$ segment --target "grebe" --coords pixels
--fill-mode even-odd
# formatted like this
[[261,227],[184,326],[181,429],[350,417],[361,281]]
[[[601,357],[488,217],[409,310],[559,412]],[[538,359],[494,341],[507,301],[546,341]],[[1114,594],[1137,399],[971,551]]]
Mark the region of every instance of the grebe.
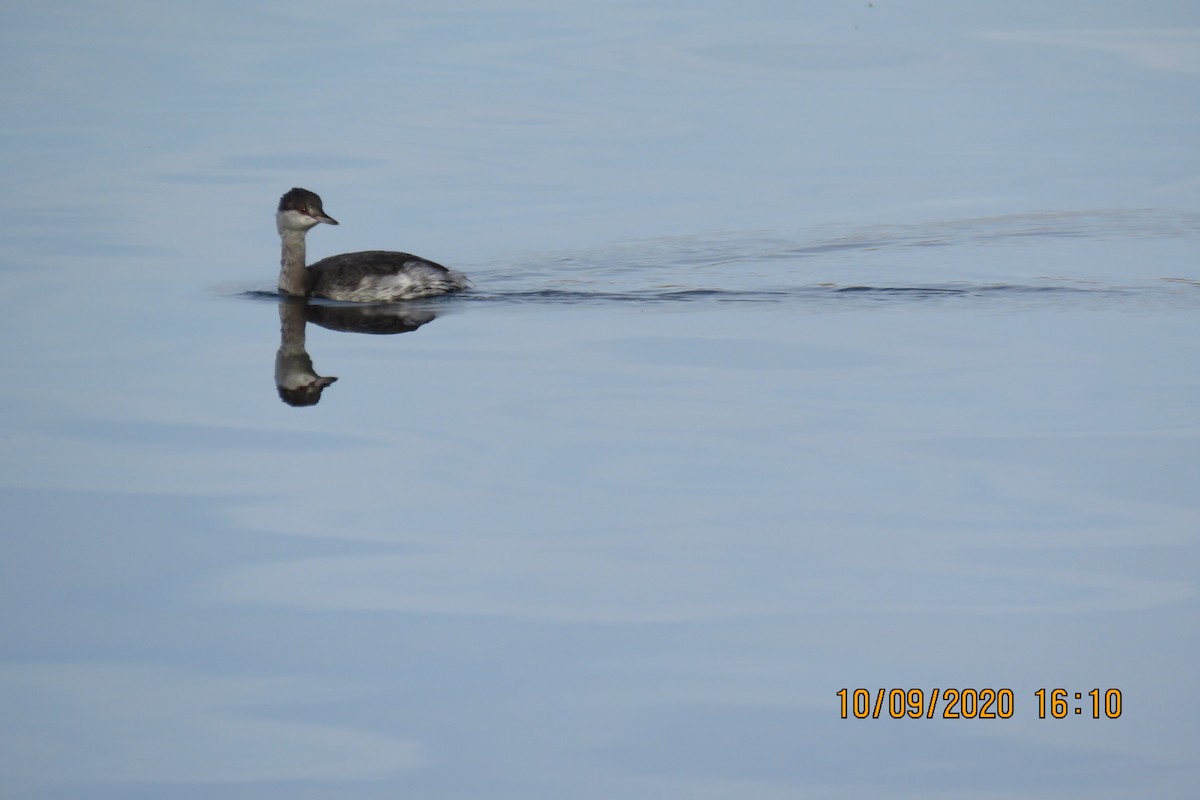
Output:
[[308,230],[322,222],[334,225],[340,224],[324,212],[321,199],[317,194],[302,188],[293,188],[281,197],[276,217],[277,227],[282,243],[281,267],[278,288],[285,295],[321,297],[336,300],[363,302],[386,302],[415,299],[468,289],[469,283],[464,275],[435,263],[407,253],[386,251],[365,251],[332,256],[305,267],[305,237]]

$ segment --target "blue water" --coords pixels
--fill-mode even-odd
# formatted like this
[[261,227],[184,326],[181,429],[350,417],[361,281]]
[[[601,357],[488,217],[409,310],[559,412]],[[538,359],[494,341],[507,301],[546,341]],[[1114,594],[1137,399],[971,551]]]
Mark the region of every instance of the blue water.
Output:
[[[1200,486],[1200,14],[1184,4],[720,3],[454,3],[418,8],[353,1],[334,6],[267,2],[176,7],[72,3],[0,11],[3,313],[0,330],[0,796],[16,798],[648,798],[1192,798],[1198,781]],[[280,303],[273,205],[292,185],[317,190],[341,225],[311,232],[309,258],[365,248],[400,248],[464,270],[476,284],[470,294],[391,307]],[[842,689],[1012,689],[1011,717],[984,719],[840,718]],[[1068,690],[1065,719],[1039,718],[1040,688]],[[1120,690],[1121,716],[1093,718],[1089,691]],[[288,392],[317,375],[338,379],[315,392]]]

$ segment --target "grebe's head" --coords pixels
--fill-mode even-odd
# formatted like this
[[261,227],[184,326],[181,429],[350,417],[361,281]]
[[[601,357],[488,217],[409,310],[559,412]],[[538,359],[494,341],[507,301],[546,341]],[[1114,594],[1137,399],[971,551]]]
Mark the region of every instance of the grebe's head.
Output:
[[302,188],[293,188],[281,197],[276,216],[278,230],[281,234],[287,231],[306,231],[322,222],[334,225],[340,224],[324,212],[321,199],[317,194]]

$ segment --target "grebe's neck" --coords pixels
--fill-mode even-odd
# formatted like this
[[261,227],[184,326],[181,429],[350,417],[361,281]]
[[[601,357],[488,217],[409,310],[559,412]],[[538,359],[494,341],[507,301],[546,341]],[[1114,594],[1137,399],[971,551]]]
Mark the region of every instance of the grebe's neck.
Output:
[[279,232],[282,244],[281,265],[278,287],[281,293],[302,297],[307,295],[307,284],[305,240],[306,231],[285,228],[280,225]]

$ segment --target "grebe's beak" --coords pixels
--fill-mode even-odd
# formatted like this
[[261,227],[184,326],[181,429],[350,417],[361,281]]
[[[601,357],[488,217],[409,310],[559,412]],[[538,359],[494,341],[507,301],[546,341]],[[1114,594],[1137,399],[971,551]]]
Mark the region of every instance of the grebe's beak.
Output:
[[333,225],[339,225],[337,220],[321,212],[312,215],[318,222],[322,222]]

